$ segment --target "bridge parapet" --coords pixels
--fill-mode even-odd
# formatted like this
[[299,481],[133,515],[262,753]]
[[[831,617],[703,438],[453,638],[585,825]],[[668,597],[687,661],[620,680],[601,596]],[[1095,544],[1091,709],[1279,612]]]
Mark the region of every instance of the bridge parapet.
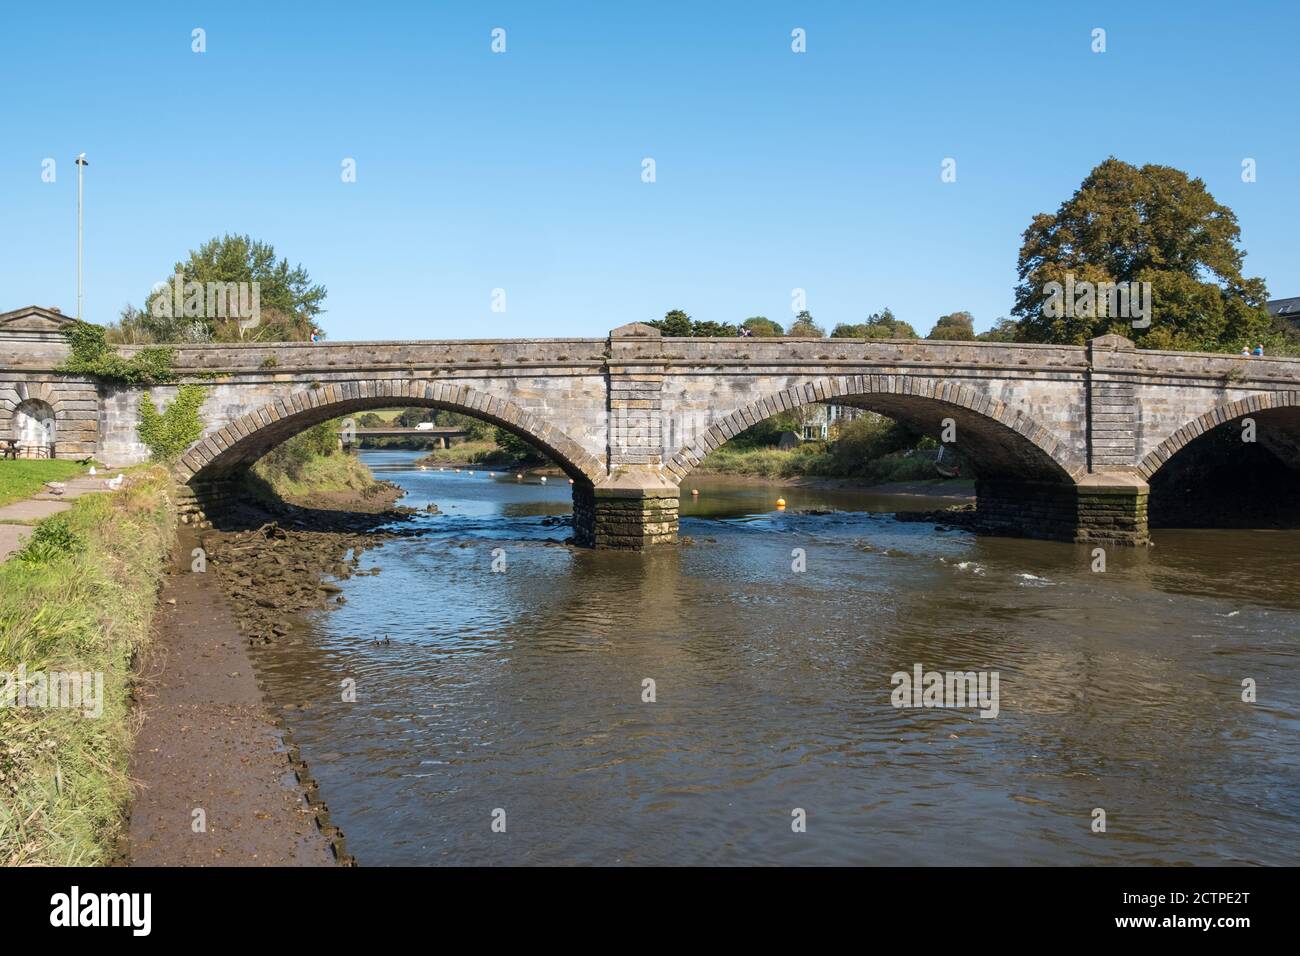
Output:
[[[1259,417],[1260,445],[1292,467],[1300,461],[1300,359],[1142,351],[1121,336],[1106,336],[1082,346],[904,340],[665,337],[649,326],[634,324],[613,330],[607,338],[182,345],[176,351],[180,379],[207,385],[204,435],[182,458],[182,479],[226,482],[276,443],[319,421],[377,408],[412,405],[453,410],[494,422],[553,455],[574,479],[580,537],[607,546],[640,547],[674,540],[678,483],[712,451],[775,414],[819,402],[879,411],[936,438],[950,422],[981,473],[980,508],[1037,534],[1140,538],[1146,511],[1146,485],[1182,449],[1223,424],[1251,414]],[[69,320],[52,311],[27,309],[0,318],[0,437],[13,436],[47,408],[59,433],[56,454],[130,465],[148,455],[136,432],[142,393],[165,406],[177,388],[106,385],[56,371],[67,352],[60,335]]]

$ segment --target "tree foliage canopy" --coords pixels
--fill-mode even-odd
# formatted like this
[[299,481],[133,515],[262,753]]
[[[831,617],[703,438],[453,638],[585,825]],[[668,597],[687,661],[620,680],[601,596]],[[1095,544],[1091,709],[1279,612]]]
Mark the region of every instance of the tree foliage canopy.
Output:
[[[1078,344],[1107,333],[1123,334],[1141,347],[1201,351],[1237,351],[1245,344],[1278,341],[1278,334],[1264,306],[1267,295],[1263,280],[1244,276],[1240,232],[1233,210],[1215,200],[1201,180],[1171,167],[1155,165],[1134,166],[1111,157],[1092,170],[1078,189],[1054,214],[1038,214],[1025,231],[1019,257],[1015,308],[1021,341]],[[1152,308],[1149,328],[1134,328],[1129,317],[1048,314],[1049,282],[1065,284],[1071,275],[1074,282],[1150,283]]]
[[[273,246],[245,235],[227,235],[206,241],[172,269],[148,295],[142,309],[127,305],[117,322],[109,327],[109,340],[125,344],[154,343],[253,341],[309,341],[327,293],[324,285],[314,284],[301,264],[291,268],[286,258],[277,259]],[[174,277],[179,274],[183,283],[194,282],[205,288],[210,284],[257,284],[260,315],[257,326],[242,328],[239,316],[186,316],[172,305]]]
[[931,340],[954,341],[972,341],[976,339],[976,335],[974,331],[974,319],[971,313],[967,311],[958,311],[940,317],[926,338]]
[[660,320],[653,320],[647,323],[661,331],[663,335],[670,337],[736,337],[740,332],[735,324],[693,320],[684,310],[671,310]]
[[826,333],[824,329],[816,323],[808,310],[804,310],[799,313],[786,331],[786,335],[793,337],[811,337],[820,338],[825,337]]
[[754,316],[744,320],[740,325],[750,331],[754,337],[779,337],[785,334],[780,324],[763,316]]
[[871,314],[865,322],[857,324],[838,324],[830,335],[834,338],[897,339],[915,339],[919,337],[914,328],[908,323],[896,318],[891,309],[886,307],[880,312]]

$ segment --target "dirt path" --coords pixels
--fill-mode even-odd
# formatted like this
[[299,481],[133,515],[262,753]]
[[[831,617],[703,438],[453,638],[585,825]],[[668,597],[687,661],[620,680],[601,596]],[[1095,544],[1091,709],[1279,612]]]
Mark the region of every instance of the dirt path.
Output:
[[[289,761],[289,748],[266,707],[255,678],[245,641],[215,580],[189,570],[192,539],[182,533],[176,563],[161,593],[155,640],[141,670],[136,702],[142,723],[131,762],[131,775],[136,787],[129,828],[128,862],[137,866],[206,865],[334,865],[334,853],[299,788]],[[196,809],[206,814],[206,832],[195,832]]]

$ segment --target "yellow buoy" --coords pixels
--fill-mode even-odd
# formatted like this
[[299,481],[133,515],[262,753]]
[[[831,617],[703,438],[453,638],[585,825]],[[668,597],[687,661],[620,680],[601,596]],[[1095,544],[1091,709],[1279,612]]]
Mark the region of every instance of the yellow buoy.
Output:
[[784,498],[778,498],[776,504],[779,509],[782,509],[786,507],[786,502]]
[[523,477],[521,473],[520,473],[516,475],[517,480],[522,480]]

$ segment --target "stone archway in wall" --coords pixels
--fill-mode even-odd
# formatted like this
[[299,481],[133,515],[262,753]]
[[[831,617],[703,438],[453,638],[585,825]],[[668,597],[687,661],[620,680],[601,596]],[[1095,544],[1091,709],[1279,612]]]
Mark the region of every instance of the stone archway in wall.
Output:
[[55,411],[52,405],[41,399],[30,398],[20,402],[13,412],[12,435],[19,443],[19,456],[25,458],[54,458],[57,436],[57,424]]
[[329,420],[396,405],[435,408],[465,414],[504,428],[546,453],[576,484],[589,485],[605,476],[604,465],[573,438],[514,403],[465,386],[440,383],[419,379],[380,379],[299,389],[204,436],[182,455],[175,469],[177,479],[194,487],[221,482],[239,475],[276,445],[313,426]]
[[1029,417],[970,387],[923,377],[887,375],[860,375],[822,378],[756,399],[718,420],[669,459],[664,468],[679,481],[687,476],[706,455],[747,429],[779,413],[814,403],[849,405],[884,414],[932,437],[940,437],[943,419],[952,418],[957,428],[957,444],[977,459],[981,477],[993,480],[1044,482],[1071,487],[1086,473],[1086,464],[1056,436]]

